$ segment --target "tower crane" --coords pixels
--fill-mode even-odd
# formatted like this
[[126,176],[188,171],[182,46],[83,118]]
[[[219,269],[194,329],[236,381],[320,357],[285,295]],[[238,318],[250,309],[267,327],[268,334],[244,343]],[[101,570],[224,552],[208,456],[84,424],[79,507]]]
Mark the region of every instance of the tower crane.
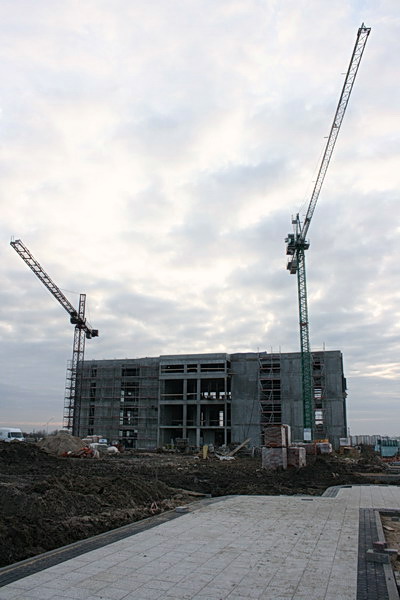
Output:
[[92,328],[86,320],[85,316],[86,294],[80,294],[78,310],[73,306],[59,288],[51,279],[21,240],[16,240],[9,243],[51,293],[69,314],[71,324],[75,325],[73,347],[73,351],[69,378],[67,375],[67,381],[64,407],[63,424],[64,428],[70,431],[75,435],[78,435],[80,410],[79,391],[79,364],[84,360],[85,340],[90,339],[99,335],[98,330]]
[[289,257],[287,264],[287,268],[291,274],[297,274],[300,336],[302,375],[303,417],[304,421],[304,441],[313,440],[314,415],[312,367],[312,360],[310,344],[306,279],[305,252],[309,247],[309,242],[306,237],[325,177],[343,119],[365,47],[371,29],[362,24],[358,31],[355,44],[334,118],[328,138],[319,170],[305,217],[303,223],[298,213],[291,221],[294,228],[294,233],[290,233],[285,239],[286,245],[286,253]]

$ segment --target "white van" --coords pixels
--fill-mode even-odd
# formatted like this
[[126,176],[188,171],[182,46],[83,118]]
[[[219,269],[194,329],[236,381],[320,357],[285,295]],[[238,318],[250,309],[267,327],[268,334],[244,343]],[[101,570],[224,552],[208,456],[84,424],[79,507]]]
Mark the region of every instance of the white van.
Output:
[[21,430],[22,429],[16,428],[12,428],[0,427],[0,441],[10,442],[15,441],[25,441],[25,439]]

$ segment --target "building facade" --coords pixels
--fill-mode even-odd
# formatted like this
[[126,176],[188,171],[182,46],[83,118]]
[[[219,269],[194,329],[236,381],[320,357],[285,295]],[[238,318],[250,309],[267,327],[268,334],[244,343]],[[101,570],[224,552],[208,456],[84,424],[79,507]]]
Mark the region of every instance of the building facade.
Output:
[[[250,439],[252,445],[260,446],[263,425],[270,423],[288,423],[291,427],[293,440],[303,440],[303,415],[300,353],[251,353],[223,353],[172,355],[133,359],[84,361],[79,373],[76,408],[76,432],[81,436],[99,434],[113,441],[119,441],[127,447],[149,449],[175,444],[177,440],[186,440],[190,446],[200,447],[204,444],[222,445]],[[342,355],[340,351],[313,352],[314,408],[314,438],[323,439],[328,438],[335,447],[339,447],[339,439],[347,434],[346,410],[346,385],[343,373]]]

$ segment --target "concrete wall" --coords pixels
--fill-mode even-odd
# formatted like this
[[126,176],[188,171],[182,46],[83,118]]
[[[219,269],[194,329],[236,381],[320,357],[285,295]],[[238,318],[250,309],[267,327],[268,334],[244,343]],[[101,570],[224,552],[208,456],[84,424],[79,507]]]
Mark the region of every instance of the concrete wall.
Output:
[[280,354],[281,364],[281,384],[282,406],[282,422],[290,424],[291,428],[292,441],[303,441],[304,432],[303,415],[302,385],[301,362],[301,357],[300,353]]
[[259,366],[257,353],[236,353],[230,355],[231,361],[232,387],[232,442],[241,442],[248,438],[251,438],[250,445],[259,446],[261,443],[260,413],[259,398],[259,385],[258,374]]
[[[323,423],[319,429],[315,427],[314,438],[328,438],[335,448],[339,448],[339,438],[347,436],[346,400],[345,381],[343,373],[342,355],[340,351],[313,352],[313,374],[316,385],[321,381],[321,398],[314,399],[314,407],[321,410],[323,417]],[[301,353],[281,354],[282,417],[282,422],[290,424],[292,428],[292,441],[301,441],[303,437],[303,408],[301,378]]]
[[326,426],[329,433],[329,439],[335,448],[339,448],[339,438],[347,436],[346,402],[345,400],[346,394],[345,387],[346,383],[343,374],[343,366],[341,352],[324,352],[325,366],[326,390],[325,408],[326,420]]

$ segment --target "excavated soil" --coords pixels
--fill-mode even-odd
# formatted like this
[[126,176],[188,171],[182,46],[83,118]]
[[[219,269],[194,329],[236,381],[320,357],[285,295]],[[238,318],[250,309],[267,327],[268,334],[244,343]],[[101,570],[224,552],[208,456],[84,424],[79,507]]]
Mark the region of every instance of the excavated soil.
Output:
[[238,494],[256,495],[299,494],[320,495],[328,486],[344,484],[373,482],[357,472],[370,470],[379,471],[379,465],[333,457],[320,457],[305,468],[272,473],[261,469],[261,457],[237,457],[231,461],[221,461],[216,458],[205,460],[196,456],[173,454],[128,453],[96,459],[63,458],[48,454],[34,444],[0,442],[0,567],[99,533],[151,516],[198,499],[200,493],[215,496]]

